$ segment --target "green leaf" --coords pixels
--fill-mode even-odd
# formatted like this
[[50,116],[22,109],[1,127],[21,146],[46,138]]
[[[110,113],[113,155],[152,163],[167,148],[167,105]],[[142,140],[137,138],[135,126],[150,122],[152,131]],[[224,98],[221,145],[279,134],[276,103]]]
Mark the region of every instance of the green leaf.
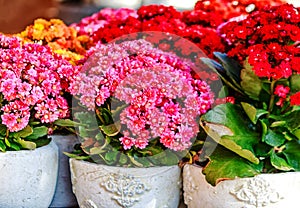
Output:
[[36,148],[36,143],[30,141],[26,141],[22,139],[18,139],[18,143],[25,149],[27,149],[32,150]]
[[109,151],[111,152],[107,152],[105,155],[105,159],[110,162],[115,162],[117,160],[117,156],[119,152],[117,151]]
[[121,153],[120,155],[119,162],[121,165],[125,165],[128,161],[128,156],[127,158],[126,154]]
[[300,129],[295,129],[297,130],[293,131],[293,135],[295,135],[300,141]]
[[176,154],[175,154],[169,150],[166,150],[166,157],[162,158],[162,164],[165,165],[169,166],[178,164],[179,160],[179,159]]
[[33,132],[33,130],[28,124],[24,129],[20,130],[21,131],[11,133],[12,136],[17,139],[20,138],[25,138],[32,134]]
[[300,110],[296,110],[284,116],[282,120],[286,121],[286,125],[287,127],[291,132],[295,130],[300,128]]
[[256,165],[228,150],[218,145],[215,150],[209,157],[209,162],[203,170],[203,174],[205,175],[207,182],[214,186],[220,182],[224,180],[231,179],[238,177],[242,178],[245,177],[251,177],[261,173],[262,169],[262,165],[260,164]]
[[266,135],[265,136],[264,141],[269,145],[274,147],[278,147],[282,145],[286,140],[283,134],[281,133],[276,132],[270,129],[269,129]]
[[224,98],[228,96],[229,92],[228,91],[228,87],[224,85],[223,85],[218,94],[218,98]]
[[6,150],[6,146],[3,141],[4,140],[0,140],[0,150],[1,152],[5,152]]
[[230,103],[226,103],[217,106],[202,116],[201,121],[201,125],[208,135],[212,137],[215,141],[232,151],[254,163],[257,164],[259,163],[259,159],[255,155],[253,150],[253,146],[257,144],[260,140],[260,134],[251,128],[250,128],[252,124],[250,120],[242,114],[243,109],[236,105]]
[[242,102],[241,103],[241,104],[244,110],[248,116],[249,118],[252,122],[252,123],[256,124],[258,120],[260,117],[269,113],[268,111],[261,109],[257,109],[253,106],[248,103]]
[[5,125],[1,124],[0,125],[0,135],[5,136],[6,135],[7,127]]
[[69,152],[64,152],[62,153],[71,158],[72,158],[80,160],[85,160],[90,158],[90,156],[78,156],[77,154],[67,153]]
[[261,92],[262,88],[262,82],[255,74],[247,60],[246,60],[244,64],[244,68],[241,71],[241,86],[245,93],[250,97],[256,100],[259,100],[259,96]]
[[[234,82],[229,78],[227,74],[226,73],[224,68],[220,69],[221,66],[218,65],[220,64],[215,61],[208,58],[201,58],[202,62],[204,63],[211,69],[216,73],[218,74],[218,75],[225,84],[226,85],[229,87],[242,94],[244,94],[242,90],[239,88],[241,88],[240,85],[235,82]],[[224,70],[224,71],[221,72],[221,70],[223,70]],[[217,69],[218,67],[219,69]]]
[[117,135],[120,131],[121,130],[121,126],[120,122],[116,122],[116,123],[108,125],[104,125],[100,126],[100,128],[105,134],[109,136],[113,136]]
[[300,75],[298,74],[293,74],[290,79],[290,84],[291,92],[294,93],[299,92],[300,90]]
[[33,133],[27,137],[25,137],[29,140],[33,140],[38,139],[42,137],[47,135],[48,133],[48,128],[44,126],[40,126],[42,127],[37,127],[33,128]]
[[276,169],[286,171],[294,170],[294,168],[288,164],[286,160],[284,158],[280,157],[273,151],[272,150],[270,158],[271,162],[271,163]]
[[233,59],[231,59],[226,55],[228,54],[218,52],[214,52],[214,54],[221,62],[228,75],[234,83],[239,83],[240,81],[241,65]]
[[8,139],[5,137],[4,141],[6,146],[10,147],[11,145]]
[[80,126],[81,124],[77,122],[73,121],[69,119],[59,119],[55,121],[54,124],[58,126],[67,127],[71,127]]
[[299,140],[297,141],[293,141],[287,142],[285,147],[286,147],[283,153],[287,159],[289,165],[291,165],[296,171],[300,171],[300,142]]
[[94,155],[103,153],[107,150],[103,150],[103,147],[102,146],[98,147],[99,146],[90,148],[89,153],[89,154]]

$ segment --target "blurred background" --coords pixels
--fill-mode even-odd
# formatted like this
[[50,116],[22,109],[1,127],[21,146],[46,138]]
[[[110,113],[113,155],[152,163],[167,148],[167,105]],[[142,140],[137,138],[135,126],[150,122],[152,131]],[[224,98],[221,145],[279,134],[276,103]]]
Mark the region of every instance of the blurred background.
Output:
[[[197,0],[0,0],[0,32],[9,34],[10,33],[17,33],[23,31],[27,25],[32,24],[34,19],[39,18],[44,18],[48,19],[53,18],[60,18],[67,24],[78,22],[84,17],[88,16],[98,11],[102,8],[108,7],[115,8],[119,8],[124,7],[136,9],[142,5],[157,4],[171,5],[180,10],[185,10],[192,9]],[[300,6],[300,0],[286,0],[287,2],[292,3],[296,6]]]
[[102,8],[108,7],[115,8],[124,7],[138,9],[141,5],[156,4],[172,5],[180,10],[192,9],[197,0],[8,0],[0,0],[0,32],[8,34],[21,32],[27,27],[25,26],[32,24],[34,19],[39,18],[44,18],[48,19],[53,18],[61,18],[67,25],[79,21],[84,17],[88,16],[98,11]]

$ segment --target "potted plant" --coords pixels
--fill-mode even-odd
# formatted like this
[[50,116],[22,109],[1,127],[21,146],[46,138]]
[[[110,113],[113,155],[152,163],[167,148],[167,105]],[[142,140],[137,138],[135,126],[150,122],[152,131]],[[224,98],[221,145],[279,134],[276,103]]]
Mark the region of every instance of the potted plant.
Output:
[[[50,47],[53,52],[62,56],[65,60],[69,61],[72,65],[77,66],[81,65],[80,60],[85,56],[86,52],[93,44],[91,39],[86,35],[78,35],[77,31],[72,27],[67,26],[61,19],[53,19],[47,20],[39,18],[34,20],[33,24],[27,26],[25,30],[15,35],[21,38],[24,43],[36,43]],[[70,176],[70,170],[67,156],[62,153],[66,151],[71,151],[73,147],[78,141],[73,129],[59,128],[56,125],[53,129],[54,133],[50,136],[58,147],[59,151],[59,156],[58,177],[57,184],[52,202],[50,207],[72,207],[77,206],[77,202],[72,190]],[[71,71],[68,72],[69,77],[65,80],[64,78],[62,86],[65,90],[64,97],[67,98],[68,103],[71,104],[71,96],[67,95],[67,91],[69,83],[69,78],[73,76],[79,71],[75,70],[79,67],[73,67]]]
[[197,119],[210,108],[212,101],[211,91],[208,85],[200,79],[197,73],[197,67],[193,62],[179,57],[175,53],[166,52],[154,47],[151,43],[140,38],[149,35],[162,39],[176,37],[171,35],[157,32],[158,33],[144,33],[132,34],[105,45],[98,45],[93,54],[87,60],[78,76],[76,76],[70,86],[70,92],[75,96],[72,109],[81,143],[72,153],[65,153],[70,156],[71,174],[74,192],[80,206],[115,207],[139,207],[143,206],[160,207],[164,206],[177,207],[179,203],[181,180],[181,171],[178,165],[179,160],[187,154],[192,145],[197,139],[199,127]]
[[67,61],[52,52],[49,47],[31,43],[23,44],[19,38],[7,36],[0,34],[0,99],[1,106],[0,115],[1,119],[0,130],[0,161],[1,171],[0,176],[2,183],[0,193],[0,207],[48,207],[51,202],[54,192],[57,178],[58,158],[58,153],[57,146],[46,136],[53,131],[54,126],[54,122],[67,117],[69,113],[69,107],[66,100],[63,96],[62,83],[68,76],[68,71],[72,71],[73,66]]
[[299,9],[287,4],[279,6],[269,7],[252,13],[245,17],[227,22],[219,28],[220,34],[228,43],[227,54],[215,52],[218,62],[207,58],[201,59],[218,73],[224,84],[222,92],[224,103],[216,106],[200,118],[200,123],[210,139],[206,141],[199,153],[199,158],[197,163],[201,162],[203,168],[192,166],[185,166],[184,174],[185,203],[190,207],[295,207],[300,186],[300,178],[299,173],[300,167],[299,112],[300,114],[299,101],[300,91],[299,58],[300,22]]

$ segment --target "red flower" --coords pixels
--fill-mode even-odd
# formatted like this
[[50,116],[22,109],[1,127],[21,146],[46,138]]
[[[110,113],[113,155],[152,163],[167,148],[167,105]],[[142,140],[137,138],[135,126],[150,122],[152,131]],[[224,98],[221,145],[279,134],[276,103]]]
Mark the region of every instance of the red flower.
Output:
[[290,105],[292,106],[296,105],[300,105],[300,92],[298,92],[290,96]]

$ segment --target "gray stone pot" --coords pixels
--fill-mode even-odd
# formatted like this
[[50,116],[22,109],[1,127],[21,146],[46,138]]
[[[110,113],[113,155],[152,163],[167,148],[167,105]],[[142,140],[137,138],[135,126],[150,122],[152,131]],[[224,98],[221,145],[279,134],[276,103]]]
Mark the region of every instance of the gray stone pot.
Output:
[[52,140],[48,145],[32,150],[10,151],[4,153],[0,152],[0,208],[48,208],[50,204],[54,194],[56,184],[58,168],[58,149],[55,143]]

